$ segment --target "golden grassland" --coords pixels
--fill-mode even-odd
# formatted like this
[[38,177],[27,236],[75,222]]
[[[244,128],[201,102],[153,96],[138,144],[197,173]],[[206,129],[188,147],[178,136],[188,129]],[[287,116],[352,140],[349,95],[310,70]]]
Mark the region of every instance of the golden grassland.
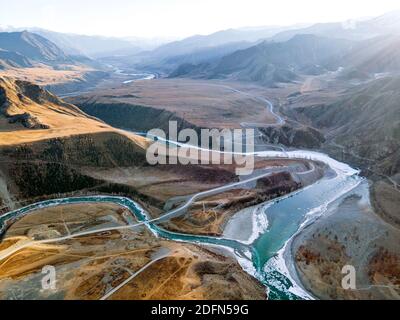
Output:
[[7,77],[0,77],[0,85],[5,92],[7,108],[3,112],[10,117],[24,114],[28,114],[32,118],[39,123],[46,126],[49,129],[29,129],[25,128],[21,125],[9,123],[8,119],[0,116],[0,146],[6,146],[15,145],[60,137],[66,137],[83,134],[91,134],[103,132],[116,132],[124,135],[143,147],[147,145],[146,139],[112,127],[95,118],[88,116],[75,106],[66,103],[49,93],[43,90],[47,96],[40,103],[36,101],[23,91],[24,88],[19,88],[15,80]]
[[[44,244],[34,243],[23,249],[0,261],[0,298],[8,299],[14,288],[18,287],[18,292],[25,298],[45,299],[50,298],[95,300],[101,298],[144,267],[149,265],[108,298],[117,300],[148,299],[266,299],[265,289],[241,269],[233,259],[194,245],[170,242],[157,238],[143,227],[133,229],[122,230],[118,232],[106,232],[73,238],[64,241]],[[13,224],[6,233],[0,247],[2,252],[22,242],[32,241],[32,236],[47,239],[55,236],[53,231],[57,232],[58,236],[98,227],[107,222],[113,221],[114,225],[126,225],[126,216],[131,214],[127,209],[108,203],[99,204],[76,204],[38,210]],[[47,293],[40,290],[41,269],[46,265],[55,266],[57,273],[57,289],[53,292]]]
[[91,68],[84,66],[71,66],[73,65],[64,66],[64,69],[53,69],[52,67],[43,65],[27,68],[12,68],[4,70],[0,70],[0,76],[4,76],[9,77],[20,80],[28,81],[40,85],[51,85],[64,83],[71,82],[83,79],[83,76],[86,72],[93,71]]
[[120,102],[151,107],[168,111],[174,113],[179,117],[199,127],[218,128],[241,128],[240,124],[243,122],[252,122],[275,123],[275,117],[269,113],[266,103],[262,101],[255,96],[236,91],[237,84],[233,87],[227,82],[181,79],[158,79],[150,81],[139,81],[121,86],[111,89],[102,89],[86,95],[83,95],[81,100],[86,97],[95,98],[99,103],[108,102]]

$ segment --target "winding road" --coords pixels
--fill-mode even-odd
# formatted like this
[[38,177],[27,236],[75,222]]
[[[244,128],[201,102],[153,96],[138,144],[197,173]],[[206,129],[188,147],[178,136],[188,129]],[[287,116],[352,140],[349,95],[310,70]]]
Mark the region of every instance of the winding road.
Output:
[[[43,240],[25,241],[15,244],[0,252],[0,261],[23,249],[36,244],[45,244],[68,240],[77,237],[87,236],[104,232],[125,230],[149,224],[161,223],[185,214],[187,209],[196,201],[202,198],[214,195],[237,187],[248,183],[253,182],[265,177],[269,176],[274,173],[285,171],[282,169],[267,172],[244,180],[219,187],[194,194],[181,206],[175,209],[166,212],[158,218],[151,219],[138,223],[125,226],[111,227],[103,228],[67,235],[62,237]],[[13,211],[1,216],[3,220],[13,216]],[[313,171],[316,168],[313,166],[311,171],[303,172],[304,173],[308,173]]]
[[[167,212],[161,216],[157,218],[144,221],[131,225],[104,228],[77,233],[57,238],[26,242],[24,242],[19,245],[12,246],[0,252],[0,261],[23,249],[36,244],[45,244],[67,240],[72,238],[90,235],[110,231],[116,231],[130,229],[136,227],[164,221],[166,221],[181,214],[195,201],[200,198],[224,191],[249,182],[257,180],[272,174],[269,172],[245,180],[220,187],[195,194],[187,200],[187,202],[180,207]],[[326,155],[315,152],[307,151],[309,152],[295,151],[284,152],[274,151],[267,151],[263,152],[252,153],[261,157],[273,159],[287,159],[310,160],[323,162],[331,167],[338,174],[353,175],[358,173],[358,171],[353,169],[348,166],[330,158]],[[15,212],[28,208],[24,213],[25,214],[37,210],[36,204],[14,211],[8,213],[2,216],[0,222],[6,223],[7,219],[12,218],[15,214]],[[43,202],[43,206],[41,203],[37,204],[40,207],[47,207]],[[58,203],[52,203],[48,206],[56,206]],[[34,207],[30,211],[29,207]]]
[[[146,213],[136,204],[136,208],[140,208],[141,212],[145,216],[144,220],[137,223],[121,226],[96,229],[68,235],[62,237],[42,240],[25,241],[20,243],[17,243],[6,249],[0,251],[0,260],[6,259],[15,253],[25,248],[32,246],[57,242],[67,240],[72,238],[102,233],[106,232],[130,229],[145,225],[157,235],[164,235],[174,236],[177,241],[184,241],[198,243],[213,244],[230,248],[235,250],[238,260],[246,256],[246,252],[250,252],[254,264],[255,257],[250,249],[256,250],[254,248],[238,240],[210,237],[187,235],[166,231],[156,226],[157,223],[163,222],[185,213],[186,209],[190,207],[196,200],[258,180],[271,174],[271,171],[237,182],[194,194],[181,206],[177,208],[166,212],[158,218],[152,219],[148,219]],[[305,160],[310,163],[310,168],[302,174],[312,173],[316,168],[311,161],[321,162],[328,166],[334,172],[336,177],[335,186],[342,188],[341,192],[346,192],[356,184],[351,179],[357,179],[359,171],[352,168],[346,164],[337,161],[324,154],[318,152],[297,150],[295,151],[272,151],[242,152],[229,152],[212,150],[204,148],[192,146],[177,142],[164,139],[164,142],[174,144],[180,147],[191,148],[208,152],[217,152],[223,154],[227,153],[232,155],[253,156],[268,159],[282,159]],[[0,232],[4,231],[7,220],[12,219],[16,216],[28,214],[40,208],[55,206],[64,204],[73,203],[73,198],[51,200],[36,204],[10,212],[0,217],[0,222],[2,222]],[[88,198],[87,202],[93,202],[110,199],[109,201],[128,207],[124,202],[134,202],[128,198],[105,197],[97,196]],[[276,117],[276,123],[273,125],[280,125],[286,121],[273,111],[273,104],[265,98],[257,97],[267,104],[269,111]],[[323,208],[328,201],[332,201],[342,194],[333,189],[332,194],[326,195],[329,199],[320,200],[325,203],[319,203],[319,207]],[[128,282],[139,273],[151,265],[151,262],[129,278],[113,290],[117,290]],[[256,127],[260,125],[256,123],[245,123],[245,125]],[[115,291],[111,291],[102,298],[106,299],[112,295]],[[231,90],[246,95],[250,94],[228,87]],[[290,201],[288,197],[279,200],[282,204],[286,201]],[[324,189],[321,187],[320,192],[325,195]],[[313,211],[316,208],[309,208],[305,210]],[[316,182],[313,186],[319,188]],[[325,188],[329,187],[328,181]],[[274,200],[267,203],[275,203]],[[237,248],[243,248],[238,252]],[[289,237],[294,235],[290,232]],[[314,200],[318,203],[318,198]]]
[[253,123],[243,122],[241,124],[242,127],[259,128],[273,126],[279,126],[284,124],[285,123],[285,119],[284,119],[274,111],[274,104],[269,100],[261,96],[250,94],[250,93],[239,90],[226,85],[222,85],[214,84],[217,86],[222,87],[228,89],[233,92],[259,100],[266,104],[269,112],[270,113],[275,117],[276,121],[274,124],[257,123]]

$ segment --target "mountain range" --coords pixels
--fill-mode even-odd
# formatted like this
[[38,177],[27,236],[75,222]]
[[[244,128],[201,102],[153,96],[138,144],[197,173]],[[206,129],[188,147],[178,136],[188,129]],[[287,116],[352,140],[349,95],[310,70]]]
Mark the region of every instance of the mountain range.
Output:
[[311,34],[328,37],[361,41],[362,40],[368,39],[387,34],[400,34],[400,11],[393,11],[377,17],[359,20],[353,20],[331,23],[319,23],[306,27],[283,31],[272,37],[271,40],[278,41],[286,41],[288,40],[297,34]]
[[296,108],[297,112],[301,113],[311,119],[314,126],[329,133],[332,143],[335,148],[339,147],[354,157],[353,162],[360,164],[364,164],[363,169],[367,166],[372,172],[391,176],[400,173],[400,75],[378,79],[349,89],[333,103],[322,104],[300,108]]
[[299,25],[283,27],[272,26],[268,27],[235,29],[230,29],[216,32],[209,35],[197,35],[178,41],[168,43],[145,53],[141,53],[130,56],[125,59],[127,63],[135,64],[142,68],[155,67],[170,70],[174,65],[176,70],[180,65],[189,63],[194,64],[199,64],[205,62],[210,62],[211,59],[219,59],[236,51],[241,50],[255,46],[265,41],[270,42],[286,42],[298,35],[313,35],[326,38],[332,38],[342,40],[361,41],[375,38],[380,36],[395,35],[400,34],[400,11],[394,11],[377,17],[353,21],[348,21],[332,23],[319,23],[312,25]]
[[55,64],[62,63],[73,62],[62,50],[49,40],[39,35],[38,35],[25,31],[23,32],[12,32],[10,33],[6,32],[0,33],[0,65],[4,66],[25,67],[32,66],[33,63]]
[[388,35],[384,36],[379,36],[375,38],[366,40],[356,44],[350,52],[343,56],[337,57],[331,62],[330,67],[334,69],[340,68],[344,68],[344,72],[342,72],[341,77],[348,79],[359,79],[363,80],[386,73],[393,73],[400,72],[400,54],[399,50],[400,46],[400,35]]
[[67,33],[57,32],[41,28],[17,28],[8,26],[4,27],[0,27],[0,32],[20,32],[27,31],[41,36],[49,40],[55,44],[68,55],[77,56],[85,56],[93,58],[100,58],[105,56],[122,55],[132,55],[144,50],[152,50],[170,40],[161,38],[148,39],[137,37],[128,37],[124,38],[90,35],[86,35]]
[[179,77],[186,76],[198,78],[227,78],[244,81],[252,81],[267,85],[273,85],[278,82],[289,82],[297,79],[299,73],[314,74],[320,73],[327,70],[322,65],[331,58],[343,55],[351,49],[353,44],[350,40],[333,39],[311,35],[297,35],[288,41],[284,42],[273,42],[265,41],[255,46],[242,50],[237,51],[213,62],[200,64],[199,65],[189,64],[182,65],[169,76],[174,77]]

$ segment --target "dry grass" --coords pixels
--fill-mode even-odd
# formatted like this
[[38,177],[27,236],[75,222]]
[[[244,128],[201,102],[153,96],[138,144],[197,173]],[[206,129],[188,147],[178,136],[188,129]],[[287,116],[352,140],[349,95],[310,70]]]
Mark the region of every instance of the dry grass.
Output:
[[86,67],[80,66],[64,66],[66,70],[55,70],[48,66],[43,65],[39,67],[25,68],[13,68],[5,70],[0,70],[0,76],[5,76],[14,78],[20,80],[28,81],[40,85],[51,85],[70,82],[76,81],[83,78],[84,73],[92,70]]
[[115,132],[125,135],[143,147],[147,145],[146,140],[140,137],[114,128],[94,118],[88,116],[75,106],[65,103],[54,96],[48,93],[52,97],[52,101],[47,100],[40,104],[31,99],[28,94],[23,94],[21,90],[13,79],[0,77],[0,85],[5,91],[7,102],[7,108],[3,111],[9,116],[14,116],[24,114],[28,114],[39,123],[48,127],[48,129],[25,129],[22,124],[10,124],[7,119],[0,115],[0,146],[6,146],[15,145],[60,137],[66,137],[74,135],[104,132]]
[[[231,259],[193,245],[165,241],[155,237],[144,228],[91,235],[51,244],[33,245],[17,252],[0,262],[0,299],[10,297],[10,291],[16,287],[23,298],[47,299],[46,293],[40,290],[40,276],[38,281],[27,281],[40,273],[43,266],[48,265],[55,266],[57,273],[57,286],[56,293],[58,298],[92,300],[99,299],[126,280],[129,276],[149,263],[153,259],[152,254],[164,247],[166,257],[156,262],[139,274],[130,282],[109,298],[122,300],[145,299],[199,299],[203,298],[218,299],[265,299],[265,289],[248,275]],[[62,225],[68,225],[72,231],[73,226],[94,227],[96,219],[104,222],[105,217],[113,217],[122,224],[125,209],[112,204],[100,203],[88,205],[69,205],[38,210],[33,214],[25,217],[10,227],[1,245],[2,251],[20,241],[30,240],[25,234],[30,234],[40,225],[59,230]]]
[[200,127],[231,128],[240,128],[240,123],[245,122],[255,122],[274,123],[275,119],[269,112],[265,103],[253,96],[232,90],[241,88],[236,85],[223,82],[180,79],[159,79],[150,81],[140,81],[115,88],[107,90],[107,89],[91,93],[90,96],[95,96],[99,102],[111,101],[128,103],[138,105],[148,106],[169,111],[175,113],[181,118]]

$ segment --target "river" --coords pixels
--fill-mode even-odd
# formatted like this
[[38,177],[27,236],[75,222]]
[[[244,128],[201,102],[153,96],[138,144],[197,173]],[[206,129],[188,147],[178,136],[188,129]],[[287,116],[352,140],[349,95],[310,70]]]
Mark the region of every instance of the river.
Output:
[[[223,247],[233,252],[244,270],[253,275],[267,287],[271,299],[312,299],[311,295],[304,290],[294,279],[291,257],[285,259],[288,241],[306,224],[324,214],[329,204],[349,192],[361,183],[363,179],[358,175],[358,171],[321,153],[310,151],[266,151],[253,153],[258,156],[266,158],[303,159],[324,162],[328,167],[323,178],[314,184],[292,194],[281,198],[266,202],[262,213],[268,221],[267,227],[250,225],[255,236],[250,244],[234,238],[197,236],[168,231],[158,226],[156,221],[150,220],[146,212],[136,203],[128,198],[105,196],[95,196],[50,200],[34,204],[8,213],[0,217],[1,228],[0,233],[4,232],[7,226],[15,220],[40,208],[68,204],[94,202],[111,202],[126,207],[157,236],[172,240]],[[250,218],[240,223],[252,223]]]
[[[15,219],[41,208],[75,203],[100,202],[111,202],[128,208],[140,222],[144,224],[157,236],[176,241],[210,245],[223,247],[233,252],[244,270],[254,276],[268,288],[270,299],[313,299],[311,295],[303,289],[295,274],[289,245],[290,241],[306,224],[311,222],[325,213],[329,205],[339,198],[349,193],[363,181],[358,171],[343,163],[337,161],[324,154],[305,150],[287,151],[283,149],[279,151],[258,151],[250,153],[239,153],[243,155],[254,155],[260,157],[274,159],[298,159],[322,162],[327,166],[324,177],[317,182],[305,188],[290,195],[267,202],[263,206],[262,210],[258,212],[265,223],[260,224],[254,223],[254,219],[240,219],[241,228],[252,229],[251,242],[244,241],[239,237],[207,237],[171,232],[158,226],[159,222],[169,219],[174,216],[165,212],[165,219],[161,218],[151,220],[145,211],[136,203],[128,198],[105,196],[96,196],[50,200],[34,204],[8,213],[0,218],[0,236],[5,230],[7,225]],[[128,74],[117,68],[114,73],[133,77],[123,83],[128,83],[141,79],[153,79],[157,76],[150,73]],[[276,125],[281,125],[286,121],[275,113],[272,102],[262,97],[256,97],[266,103],[268,110],[276,119]],[[182,147],[186,144],[154,137],[158,141],[164,141],[167,145]],[[226,87],[241,94],[250,95],[227,86]],[[205,151],[210,150],[194,146],[189,147]],[[247,124],[247,126],[254,127],[262,124]],[[192,199],[200,194],[193,195]],[[140,135],[147,134],[135,132]],[[234,216],[233,222],[237,221]]]

